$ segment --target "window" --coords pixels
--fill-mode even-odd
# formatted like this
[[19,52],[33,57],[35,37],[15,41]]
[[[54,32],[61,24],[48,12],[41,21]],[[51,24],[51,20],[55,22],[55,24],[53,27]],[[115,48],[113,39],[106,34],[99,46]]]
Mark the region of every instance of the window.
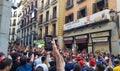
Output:
[[27,18],[27,24],[29,24],[29,15]]
[[53,24],[53,35],[56,36],[56,24]]
[[46,26],[45,29],[45,34],[48,34],[48,26]]
[[25,13],[27,16],[27,9],[25,9]]
[[43,15],[44,14],[40,15],[40,24],[42,24],[43,20]]
[[87,7],[85,7],[81,9],[77,12],[77,19],[84,17],[87,15]]
[[24,24],[26,27],[26,17],[24,20]]
[[73,7],[73,0],[67,0],[66,7],[66,9],[69,9]]
[[68,23],[74,20],[73,16],[74,18],[74,14],[73,13],[65,17],[65,23]]
[[42,3],[41,6],[41,11],[43,9],[44,5],[44,0],[42,0],[41,3]]
[[57,9],[56,5],[53,9],[53,18],[56,18],[57,13]]
[[34,17],[36,21],[37,19],[37,10],[34,10]]
[[35,2],[35,6],[37,9],[37,0]]
[[13,28],[12,33],[14,36],[15,32],[15,28]]
[[15,10],[13,16],[16,17],[17,16],[17,12]]
[[50,0],[48,0],[49,5],[50,4]]
[[38,37],[42,38],[42,28],[40,28],[40,36]]
[[95,3],[93,3],[93,13],[95,13],[103,10],[107,8],[108,8],[108,0],[99,0]]
[[14,35],[13,35],[11,40],[14,41]]
[[32,1],[31,10],[35,9],[32,7],[34,7],[33,3]]
[[16,26],[16,19],[14,19],[13,22],[13,26]]
[[9,35],[11,35],[11,28],[9,28]]
[[46,14],[46,21],[50,20],[49,19],[49,11],[47,11]]
[[50,0],[49,0],[46,2],[46,6],[50,5]]
[[23,28],[24,24],[24,20],[22,20],[21,27],[19,28]]

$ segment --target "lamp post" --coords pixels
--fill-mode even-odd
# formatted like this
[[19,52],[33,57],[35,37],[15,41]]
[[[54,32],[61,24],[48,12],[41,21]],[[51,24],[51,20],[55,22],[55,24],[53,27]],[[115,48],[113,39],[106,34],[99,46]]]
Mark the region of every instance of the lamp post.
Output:
[[117,29],[119,39],[120,37],[120,30],[119,21],[119,17],[118,13],[120,13],[120,11],[118,12],[112,9],[109,11],[109,12],[111,19],[111,21],[115,22]]

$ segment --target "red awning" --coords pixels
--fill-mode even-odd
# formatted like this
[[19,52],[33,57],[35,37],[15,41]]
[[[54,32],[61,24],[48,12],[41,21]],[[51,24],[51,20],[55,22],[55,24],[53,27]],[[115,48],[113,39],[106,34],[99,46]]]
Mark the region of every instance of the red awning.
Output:
[[72,44],[73,43],[72,40],[64,40],[64,44]]
[[87,39],[85,38],[83,39],[78,39],[77,38],[76,43],[86,43],[87,41]]

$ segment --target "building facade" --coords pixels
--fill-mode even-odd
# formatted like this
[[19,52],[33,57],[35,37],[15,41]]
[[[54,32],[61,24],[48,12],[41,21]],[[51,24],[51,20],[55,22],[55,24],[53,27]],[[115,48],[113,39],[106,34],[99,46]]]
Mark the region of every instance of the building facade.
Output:
[[37,29],[38,25],[37,20],[37,16],[38,10],[37,12],[38,4],[38,0],[24,0],[21,2],[22,10],[22,18],[20,24],[20,29],[19,27],[20,32],[21,46],[23,46],[27,45],[31,47],[35,45],[34,44],[33,41],[37,39]]
[[9,37],[9,27],[10,23],[11,11],[11,1],[9,0],[0,0],[0,52],[4,52],[7,56],[8,43]]
[[[115,1],[107,0],[70,0],[66,0],[65,18],[64,31],[64,35],[63,39],[65,47],[70,48],[76,47],[79,51],[85,50],[89,52],[103,51],[104,52],[111,52],[115,54],[119,53],[119,51],[115,49],[119,49],[120,45],[118,44],[119,34],[118,34],[116,22],[112,20],[112,18],[110,14],[111,9],[117,10],[116,3],[118,1],[114,0]],[[114,19],[115,21],[115,16]]]
[[9,35],[9,41],[11,42],[15,42],[18,36],[17,34],[18,24],[17,25],[18,20],[19,16],[18,18],[19,9],[14,9],[16,10],[12,9],[11,12],[12,13],[10,22]]
[[38,40],[44,40],[44,37],[46,34],[53,35],[56,42],[59,47],[62,48],[63,46],[63,29],[64,19],[65,9],[64,11],[65,4],[65,0],[40,0],[39,3],[39,26],[38,33],[39,37],[38,35]]
[[22,14],[20,5],[21,1],[22,0],[13,0],[12,2],[11,15],[10,25],[9,30],[9,47],[13,47],[16,43],[18,43],[20,44],[20,36],[19,32],[20,32],[19,28],[20,24],[18,22],[20,21]]

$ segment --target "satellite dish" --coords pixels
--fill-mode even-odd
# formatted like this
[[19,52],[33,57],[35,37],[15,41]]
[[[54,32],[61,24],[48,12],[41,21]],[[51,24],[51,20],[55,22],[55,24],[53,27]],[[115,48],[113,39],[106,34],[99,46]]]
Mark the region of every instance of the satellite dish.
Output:
[[17,9],[17,3],[12,3],[12,7],[13,9]]

